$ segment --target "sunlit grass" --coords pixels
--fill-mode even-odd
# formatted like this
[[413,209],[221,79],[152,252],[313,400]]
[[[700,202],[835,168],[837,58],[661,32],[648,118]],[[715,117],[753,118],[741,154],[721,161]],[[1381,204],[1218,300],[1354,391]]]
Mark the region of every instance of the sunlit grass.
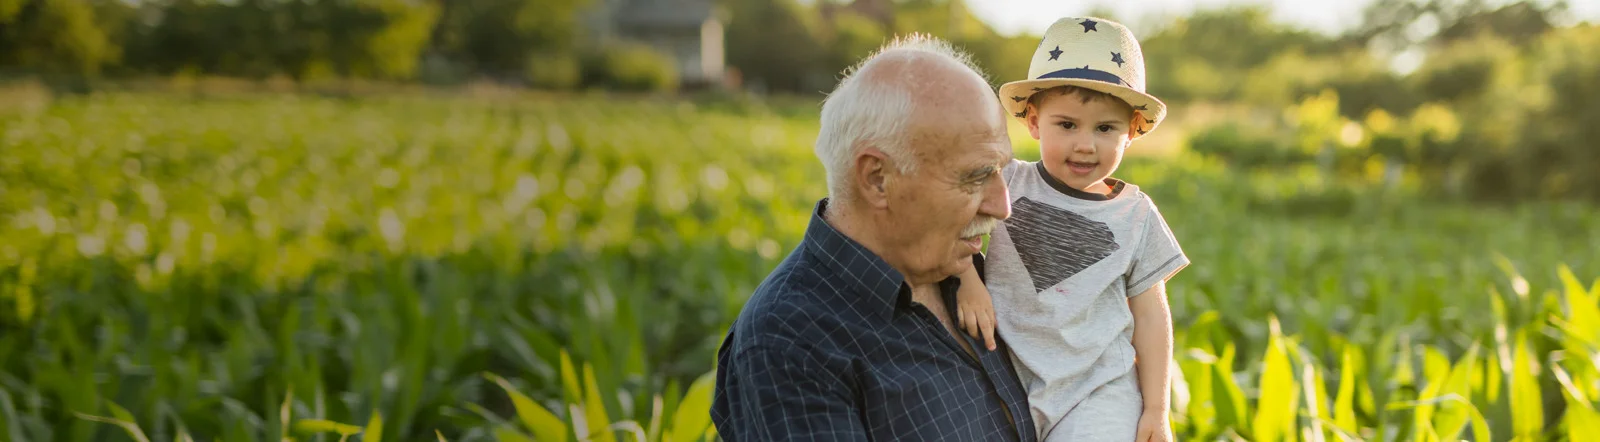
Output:
[[[39,113],[0,114],[0,384],[0,440],[101,440],[122,430],[80,416],[135,422],[151,440],[272,440],[285,433],[310,441],[321,428],[330,442],[377,419],[386,439],[423,440],[570,440],[607,433],[620,440],[690,440],[706,436],[703,411],[715,349],[746,296],[798,241],[813,203],[826,193],[821,168],[812,156],[814,108],[747,103],[405,96],[353,99],[288,96],[196,99],[167,95],[60,97]],[[1328,179],[1313,167],[1239,172],[1180,151],[1160,159],[1132,158],[1118,174],[1152,194],[1194,262],[1170,284],[1179,342],[1174,424],[1181,438],[1424,439],[1485,430],[1502,440],[1516,434],[1579,435],[1600,416],[1590,404],[1600,396],[1596,295],[1578,282],[1600,275],[1600,211],[1590,205],[1553,203],[1484,207],[1434,202],[1414,189]],[[1038,155],[1024,131],[1017,155]]]

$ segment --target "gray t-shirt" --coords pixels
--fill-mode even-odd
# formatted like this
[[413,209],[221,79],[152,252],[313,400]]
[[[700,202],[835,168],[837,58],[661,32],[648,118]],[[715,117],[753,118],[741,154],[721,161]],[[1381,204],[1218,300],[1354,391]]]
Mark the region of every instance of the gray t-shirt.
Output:
[[1041,436],[1048,435],[1054,426],[1092,395],[1111,394],[1138,400],[1138,392],[1108,390],[1137,388],[1134,369],[1133,322],[1128,300],[1174,275],[1190,263],[1151,199],[1132,184],[1108,179],[1115,191],[1110,197],[1075,190],[1054,179],[1037,163],[1014,160],[1002,171],[1012,197],[1012,215],[994,231],[986,258],[985,281],[993,297],[999,330],[1011,347],[1019,377],[1028,391],[1031,411]]

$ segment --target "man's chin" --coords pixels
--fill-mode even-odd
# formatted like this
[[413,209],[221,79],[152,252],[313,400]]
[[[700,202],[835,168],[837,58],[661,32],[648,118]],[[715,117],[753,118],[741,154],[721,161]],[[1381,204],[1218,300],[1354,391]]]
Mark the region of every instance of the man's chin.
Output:
[[945,267],[950,272],[949,276],[957,276],[965,272],[972,267],[971,253],[964,252],[959,254],[959,258]]

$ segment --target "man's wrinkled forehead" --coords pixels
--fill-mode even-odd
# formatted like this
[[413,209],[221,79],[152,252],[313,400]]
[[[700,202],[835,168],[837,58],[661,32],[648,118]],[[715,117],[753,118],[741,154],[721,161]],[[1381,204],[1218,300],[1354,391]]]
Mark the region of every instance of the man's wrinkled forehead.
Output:
[[1010,141],[1005,125],[987,124],[974,116],[974,118],[954,119],[922,119],[908,124],[907,138],[915,142],[963,145],[992,144]]

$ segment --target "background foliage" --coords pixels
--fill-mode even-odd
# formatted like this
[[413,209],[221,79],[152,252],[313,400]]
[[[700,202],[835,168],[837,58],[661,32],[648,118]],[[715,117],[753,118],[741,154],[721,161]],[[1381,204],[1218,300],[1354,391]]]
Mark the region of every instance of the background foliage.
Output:
[[[0,440],[125,440],[122,423],[153,440],[379,440],[676,440],[714,439],[706,414],[714,350],[749,293],[798,240],[824,179],[812,152],[818,98],[841,70],[892,36],[917,31],[943,36],[970,51],[996,84],[1023,74],[1037,38],[999,35],[956,2],[724,1],[731,86],[711,91],[685,91],[668,57],[637,42],[593,42],[582,20],[594,0],[236,0],[0,0],[0,79],[0,122]],[[1328,36],[1275,23],[1259,8],[1214,9],[1178,18],[1131,20],[1145,45],[1152,92],[1172,103],[1173,115],[1117,174],[1153,194],[1195,264],[1171,283],[1178,346],[1173,426],[1183,440],[1571,440],[1600,432],[1600,174],[1600,82],[1600,27],[1572,22],[1559,2],[1379,1],[1346,33]],[[1035,158],[1037,144],[1014,129],[1019,156]]]

